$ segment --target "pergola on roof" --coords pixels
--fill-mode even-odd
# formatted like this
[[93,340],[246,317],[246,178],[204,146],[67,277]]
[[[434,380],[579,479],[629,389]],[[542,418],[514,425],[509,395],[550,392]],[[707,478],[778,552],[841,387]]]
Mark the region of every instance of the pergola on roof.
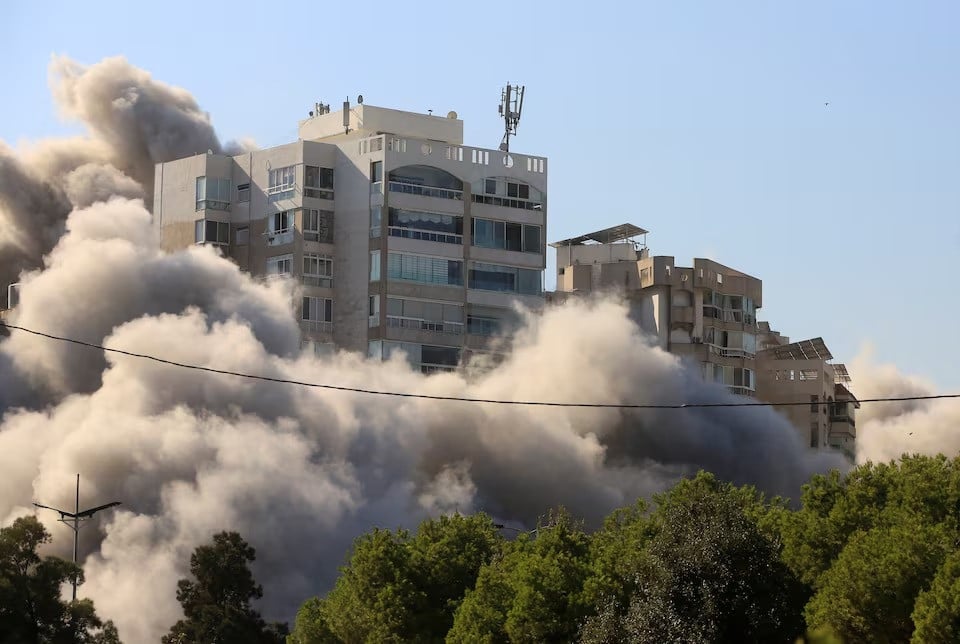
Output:
[[800,341],[769,349],[777,360],[797,360],[816,359],[830,361],[833,357],[821,336],[813,339]]
[[550,246],[556,248],[564,246],[580,245],[590,242],[601,244],[612,243],[627,240],[640,235],[646,235],[648,231],[632,224],[627,223],[615,226],[576,237],[556,242],[551,243]]

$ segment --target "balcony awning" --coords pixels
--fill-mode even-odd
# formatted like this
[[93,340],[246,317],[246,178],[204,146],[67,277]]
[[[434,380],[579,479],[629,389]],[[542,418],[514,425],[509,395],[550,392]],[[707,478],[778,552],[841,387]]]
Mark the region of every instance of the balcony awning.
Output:
[[587,242],[593,242],[601,244],[612,243],[629,239],[641,235],[647,234],[649,231],[628,223],[597,231],[576,237],[556,242],[551,243],[550,246],[556,248],[566,246],[581,245]]

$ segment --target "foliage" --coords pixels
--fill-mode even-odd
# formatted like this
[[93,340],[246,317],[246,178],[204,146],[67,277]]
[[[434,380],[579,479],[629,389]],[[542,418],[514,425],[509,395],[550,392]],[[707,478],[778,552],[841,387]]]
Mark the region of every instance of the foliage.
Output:
[[454,515],[424,521],[413,536],[404,530],[390,531],[377,529],[357,540],[348,564],[343,568],[334,588],[324,600],[314,599],[299,616],[290,643],[302,644],[332,641],[357,642],[370,641],[441,642],[451,628],[454,614],[468,589],[474,586],[480,568],[500,550],[502,539],[491,519],[483,514],[471,516]]
[[915,628],[912,641],[916,643],[951,642],[960,641],[960,551],[954,551],[944,562],[936,574],[929,588],[920,594],[916,601],[912,617]]
[[170,633],[162,638],[163,644],[229,642],[240,644],[270,644],[284,642],[286,627],[280,624],[267,625],[249,603],[262,597],[262,589],[256,583],[248,566],[255,558],[255,551],[236,532],[222,532],[213,536],[213,544],[199,546],[191,556],[190,569],[194,580],[182,579],[178,582],[177,599],[182,605],[185,617],[173,626]]
[[0,529],[0,631],[5,641],[31,643],[54,642],[89,644],[114,644],[119,642],[115,628],[111,622],[103,623],[96,614],[93,603],[88,599],[66,602],[61,599],[61,586],[76,579],[81,584],[83,580],[82,570],[71,562],[55,557],[40,557],[36,550],[43,544],[49,542],[51,536],[34,516],[16,519],[12,526]]
[[590,556],[589,539],[580,525],[563,509],[547,517],[546,524],[538,527],[533,538],[523,534],[507,548],[503,557],[495,560],[481,569],[475,590],[469,592],[457,611],[452,628],[447,637],[447,642],[489,642],[508,640],[518,642],[568,641],[574,637],[580,622],[589,612],[581,591],[590,571]]

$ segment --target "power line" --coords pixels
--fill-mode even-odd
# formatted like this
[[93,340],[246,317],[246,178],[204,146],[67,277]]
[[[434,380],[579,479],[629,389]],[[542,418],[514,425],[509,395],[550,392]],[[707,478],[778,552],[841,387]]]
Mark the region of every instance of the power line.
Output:
[[[778,407],[810,405],[811,401],[777,402],[749,401],[737,402],[662,404],[592,403],[509,400],[437,395],[379,390],[302,381],[214,368],[200,365],[189,364],[145,354],[107,347],[98,344],[38,331],[0,321],[0,326],[45,338],[118,354],[152,361],[170,366],[261,381],[355,393],[417,399],[493,404],[574,408],[639,409],[670,409],[756,407]],[[858,403],[922,401],[944,399],[960,399],[960,394],[934,394],[928,395],[859,399]],[[818,401],[821,406],[828,401]]]

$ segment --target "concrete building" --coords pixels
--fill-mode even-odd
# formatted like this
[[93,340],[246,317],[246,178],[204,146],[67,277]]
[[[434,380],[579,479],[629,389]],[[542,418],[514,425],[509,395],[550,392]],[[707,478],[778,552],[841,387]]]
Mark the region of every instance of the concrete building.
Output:
[[851,379],[844,364],[831,364],[833,357],[822,338],[793,342],[770,328],[769,323],[760,322],[761,349],[757,355],[757,397],[762,400],[791,404],[776,407],[777,411],[788,418],[812,448],[832,448],[839,449],[853,457],[856,437],[855,413],[860,404],[848,387]]
[[425,371],[453,369],[472,353],[487,349],[489,338],[511,323],[513,303],[518,300],[535,309],[542,307],[547,205],[547,159],[463,145],[463,123],[453,111],[444,118],[360,104],[332,113],[327,105],[319,104],[300,125],[297,142],[233,156],[204,154],[156,165],[154,221],[163,248],[172,251],[196,244],[213,244],[251,275],[264,278],[290,277],[303,286],[298,305],[305,342],[320,350],[336,347],[384,358],[399,350]]
[[548,302],[559,303],[573,296],[605,292],[618,294],[628,302],[631,315],[641,328],[656,337],[660,347],[683,357],[700,368],[705,379],[723,384],[738,394],[753,396],[756,390],[757,311],[762,305],[762,281],[754,277],[708,259],[695,258],[691,267],[678,267],[673,256],[652,256],[646,244],[647,231],[631,224],[618,226],[553,243],[557,260],[557,291],[548,295]]

